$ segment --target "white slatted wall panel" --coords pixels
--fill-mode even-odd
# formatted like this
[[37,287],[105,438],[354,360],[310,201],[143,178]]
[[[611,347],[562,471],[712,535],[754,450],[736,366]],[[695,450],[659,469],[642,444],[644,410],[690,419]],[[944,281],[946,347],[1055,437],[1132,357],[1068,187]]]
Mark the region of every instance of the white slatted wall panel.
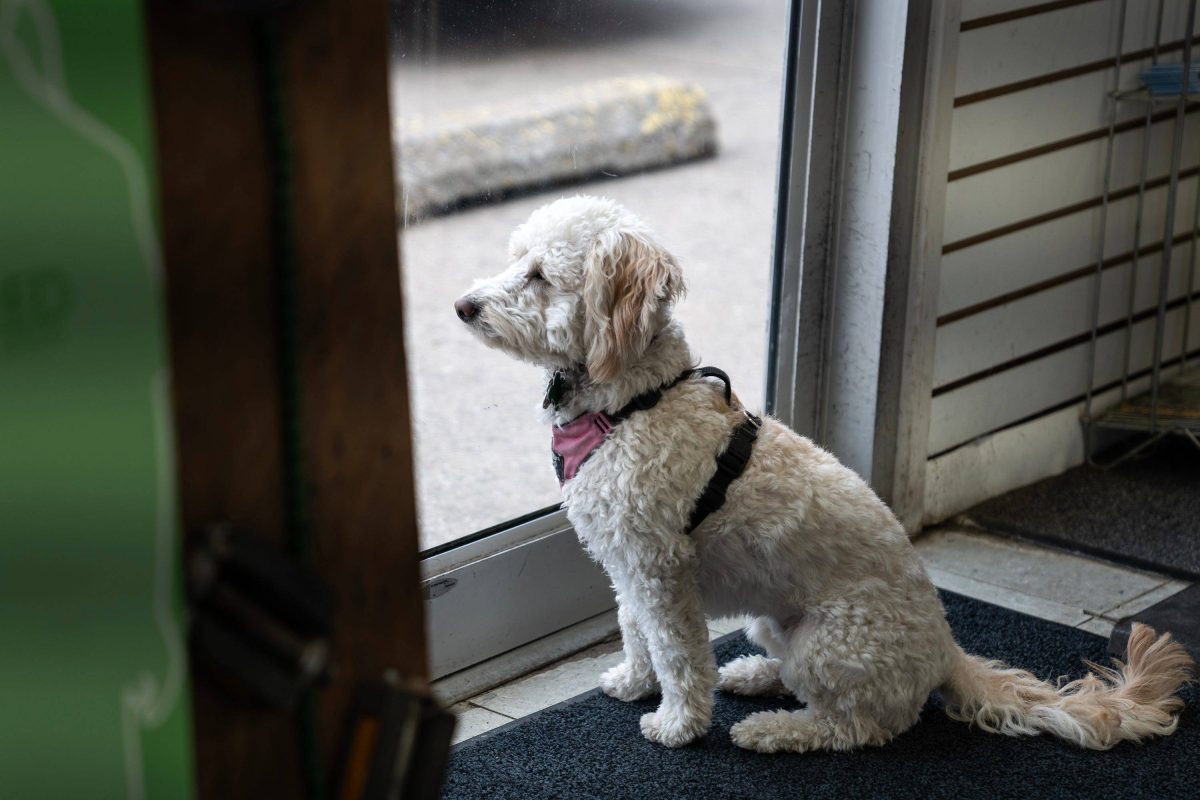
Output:
[[[1112,83],[1119,0],[1035,3],[1006,0],[965,0],[960,41],[941,278],[929,455],[936,456],[987,435],[1078,401],[1086,390],[1093,273],[1097,256],[1109,105],[1105,96]],[[1166,189],[1153,181],[1168,174],[1173,123],[1168,110],[1150,129],[1148,180],[1140,241],[1143,253],[1134,272],[1130,264],[1146,106],[1129,103],[1119,109],[1111,187],[1119,196],[1109,206],[1100,325],[1117,326],[1125,317],[1132,284],[1135,314],[1143,315],[1155,306],[1163,237]],[[1200,178],[1200,107],[1187,115],[1183,170],[1174,223],[1166,359],[1176,358],[1181,348],[1194,203]],[[1123,329],[1107,331],[1098,341],[1097,384],[1119,381],[1127,348],[1132,371],[1149,368],[1153,344],[1153,319],[1140,319],[1127,339]],[[1130,0],[1121,53],[1136,54],[1153,46],[1155,2]],[[1160,62],[1179,62],[1185,22],[1186,0],[1166,0]],[[1143,54],[1122,66],[1122,87],[1132,87],[1150,59]],[[1189,351],[1200,349],[1200,301],[1193,304]],[[1199,273],[1190,291],[1200,291]]]

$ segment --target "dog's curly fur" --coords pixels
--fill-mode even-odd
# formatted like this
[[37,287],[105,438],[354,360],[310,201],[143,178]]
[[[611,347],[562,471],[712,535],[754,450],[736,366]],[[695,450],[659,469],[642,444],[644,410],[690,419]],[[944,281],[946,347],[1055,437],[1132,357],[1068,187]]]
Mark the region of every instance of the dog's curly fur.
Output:
[[[655,407],[627,418],[563,488],[567,513],[587,551],[603,566],[616,589],[625,660],[600,678],[605,693],[627,702],[661,692],[661,705],[640,719],[645,737],[672,748],[693,741],[710,727],[714,688],[742,694],[793,694],[807,705],[801,710],[755,713],[733,726],[731,736],[739,746],[761,751],[842,750],[885,743],[913,725],[931,690],[941,689],[948,713],[988,730],[1015,736],[1047,732],[1096,750],[1173,732],[1182,702],[1174,692],[1190,675],[1192,662],[1179,645],[1143,626],[1132,632],[1128,666],[1096,672],[1058,689],[1028,673],[964,654],[953,639],[938,597],[899,522],[863,480],[814,443],[767,417],[745,473],[729,488],[727,503],[690,535],[684,533],[693,505],[713,473],[714,460],[744,416],[737,402],[727,407],[717,384],[696,378],[669,389]],[[685,289],[681,269],[640,220],[612,201],[580,195],[543,206],[512,234],[510,267],[469,290],[466,322],[485,343],[569,377],[570,390],[562,403],[543,412],[547,422],[561,425],[587,411],[614,412],[637,395],[667,383],[695,363],[670,307]],[[715,669],[704,614],[756,616],[746,632],[769,656],[745,656]]]

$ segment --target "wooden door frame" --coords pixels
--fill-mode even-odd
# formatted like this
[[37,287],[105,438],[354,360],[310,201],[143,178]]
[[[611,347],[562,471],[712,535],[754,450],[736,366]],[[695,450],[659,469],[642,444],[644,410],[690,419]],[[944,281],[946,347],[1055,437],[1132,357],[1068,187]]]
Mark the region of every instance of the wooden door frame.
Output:
[[[311,565],[334,590],[338,601],[331,685],[319,691],[316,709],[320,767],[330,771],[354,683],[392,673],[423,682],[426,667],[404,349],[388,91],[388,21],[386,0],[305,0],[273,13],[281,55],[280,83],[292,149],[294,213],[292,240],[299,347],[298,434],[303,443],[304,495],[312,530]],[[221,519],[281,544],[285,540],[284,433],[277,340],[280,322],[272,269],[272,183],[255,18],[215,3],[152,1],[147,5],[149,51],[154,97],[181,514],[186,546],[205,524]],[[228,700],[201,672],[193,674],[193,701],[198,797],[301,797],[305,792],[296,717],[250,708]]]

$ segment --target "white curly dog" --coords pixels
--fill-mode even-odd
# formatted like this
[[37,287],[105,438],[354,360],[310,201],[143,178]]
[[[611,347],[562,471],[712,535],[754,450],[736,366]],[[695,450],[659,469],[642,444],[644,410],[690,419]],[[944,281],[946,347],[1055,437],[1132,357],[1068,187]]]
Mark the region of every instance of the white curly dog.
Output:
[[[940,689],[950,716],[1008,736],[1050,733],[1094,750],[1173,732],[1182,703],[1175,690],[1190,677],[1192,661],[1178,644],[1142,625],[1130,637],[1128,664],[1095,672],[1059,688],[1023,671],[963,653],[952,638],[940,600],[900,523],[864,481],[815,444],[770,417],[764,421],[745,471],[729,487],[725,504],[691,533],[686,532],[692,508],[715,472],[717,457],[746,416],[736,399],[727,404],[720,384],[699,377],[673,382],[696,363],[670,308],[685,289],[681,269],[636,216],[607,199],[579,196],[542,206],[511,235],[509,266],[499,275],[479,282],[454,305],[459,316],[484,343],[545,368],[550,386],[543,416],[560,430],[586,414],[614,414],[638,395],[663,388],[659,402],[612,425],[562,490],[567,513],[583,545],[608,573],[617,595],[625,661],[601,676],[603,691],[628,702],[661,692],[659,709],[640,718],[644,737],[672,748],[686,744],[708,732],[716,689],[746,695],[794,694],[805,705],[801,710],[754,713],[731,728],[734,743],[758,751],[844,750],[885,743],[915,724],[931,691]],[[746,635],[769,655],[738,658],[716,670],[704,614],[754,616]]]

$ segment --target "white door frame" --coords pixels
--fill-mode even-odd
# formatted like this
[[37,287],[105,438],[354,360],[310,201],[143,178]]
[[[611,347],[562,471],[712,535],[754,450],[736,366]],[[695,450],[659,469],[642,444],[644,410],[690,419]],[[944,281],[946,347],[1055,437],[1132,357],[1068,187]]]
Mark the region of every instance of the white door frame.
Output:
[[827,448],[871,483],[912,533],[919,529],[922,512],[949,142],[961,7],[959,0],[922,0],[906,4],[879,0],[806,0],[793,20],[790,123],[782,159],[767,394],[770,412]]

